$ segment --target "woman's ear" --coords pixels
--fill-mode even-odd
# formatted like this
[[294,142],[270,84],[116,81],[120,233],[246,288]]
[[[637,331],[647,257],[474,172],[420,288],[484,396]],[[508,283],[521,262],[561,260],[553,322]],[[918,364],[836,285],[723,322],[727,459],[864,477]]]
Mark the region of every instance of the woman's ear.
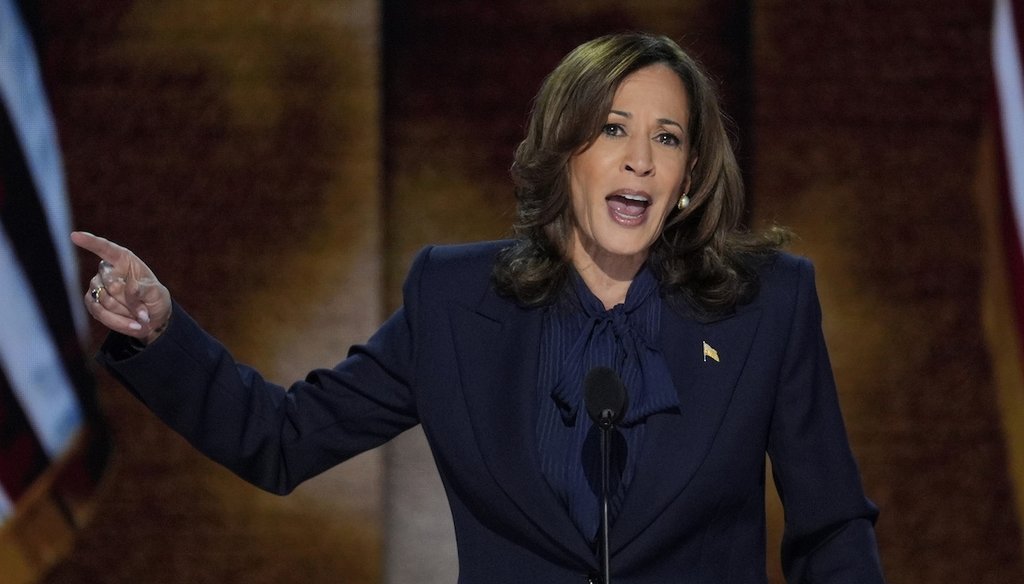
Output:
[[686,194],[691,192],[693,170],[698,160],[698,158],[695,152],[691,152],[691,158],[689,162],[689,166],[681,186],[681,193]]

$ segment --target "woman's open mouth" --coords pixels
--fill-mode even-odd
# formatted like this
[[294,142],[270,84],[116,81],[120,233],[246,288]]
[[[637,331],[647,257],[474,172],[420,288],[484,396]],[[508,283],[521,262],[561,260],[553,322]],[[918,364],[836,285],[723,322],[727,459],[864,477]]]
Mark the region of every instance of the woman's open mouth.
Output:
[[646,212],[651,203],[650,197],[646,193],[630,192],[616,192],[606,198],[611,217],[615,222],[625,226],[634,226],[643,223],[646,216]]

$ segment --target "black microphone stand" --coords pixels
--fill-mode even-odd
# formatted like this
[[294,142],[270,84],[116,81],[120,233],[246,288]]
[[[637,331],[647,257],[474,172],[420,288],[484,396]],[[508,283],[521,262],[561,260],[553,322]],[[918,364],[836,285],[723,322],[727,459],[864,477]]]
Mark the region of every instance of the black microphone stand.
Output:
[[609,517],[610,449],[611,430],[624,415],[628,402],[627,392],[616,372],[610,368],[597,366],[589,371],[584,381],[586,410],[591,419],[601,430],[600,443],[601,468],[600,473],[601,491],[600,510],[601,534],[601,556],[603,584],[610,584],[610,532]]
[[603,410],[599,425],[601,432],[600,443],[601,473],[601,551],[603,584],[611,584],[610,580],[609,495],[610,453],[610,433],[614,425],[614,413],[610,410]]

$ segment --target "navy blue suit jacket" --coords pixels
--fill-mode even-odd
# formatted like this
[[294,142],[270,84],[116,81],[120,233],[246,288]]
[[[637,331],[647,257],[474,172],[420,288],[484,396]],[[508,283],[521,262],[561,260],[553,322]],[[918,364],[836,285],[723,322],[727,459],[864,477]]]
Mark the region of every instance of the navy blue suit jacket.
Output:
[[[404,304],[365,345],[354,346],[346,359],[333,368],[314,371],[286,392],[241,364],[176,306],[168,331],[142,353],[120,359],[123,338],[111,337],[99,358],[149,407],[202,451],[261,488],[280,493],[358,453],[378,445],[419,422],[424,428],[450,502],[457,535],[461,583],[582,583],[599,568],[598,558],[540,474],[534,428],[538,418],[536,389],[541,313],[496,294],[489,277],[500,242],[427,248],[416,259],[404,286]],[[611,563],[616,583],[756,583],[765,581],[764,453],[768,451],[786,515],[783,561],[789,582],[882,582],[873,529],[876,509],[865,497],[845,433],[823,338],[811,264],[781,253],[759,268],[760,292],[754,301],[715,322],[701,322],[672,310],[664,310],[660,342],[679,394],[681,409],[651,416],[634,480],[611,531]],[[705,343],[717,352],[718,360],[705,357]]]

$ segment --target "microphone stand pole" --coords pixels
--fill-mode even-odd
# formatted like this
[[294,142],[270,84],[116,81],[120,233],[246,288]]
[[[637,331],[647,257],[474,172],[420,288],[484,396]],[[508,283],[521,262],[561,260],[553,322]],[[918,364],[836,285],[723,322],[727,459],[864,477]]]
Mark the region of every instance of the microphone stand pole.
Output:
[[601,366],[592,368],[584,380],[584,399],[589,417],[600,429],[601,483],[600,518],[601,527],[600,540],[603,584],[610,584],[609,501],[611,430],[622,417],[628,404],[627,392],[621,380],[614,370]]
[[611,584],[610,577],[609,510],[609,485],[610,463],[609,436],[613,423],[611,419],[611,412],[606,411],[602,418],[600,426],[601,430],[600,444],[601,466],[601,552],[603,584]]

